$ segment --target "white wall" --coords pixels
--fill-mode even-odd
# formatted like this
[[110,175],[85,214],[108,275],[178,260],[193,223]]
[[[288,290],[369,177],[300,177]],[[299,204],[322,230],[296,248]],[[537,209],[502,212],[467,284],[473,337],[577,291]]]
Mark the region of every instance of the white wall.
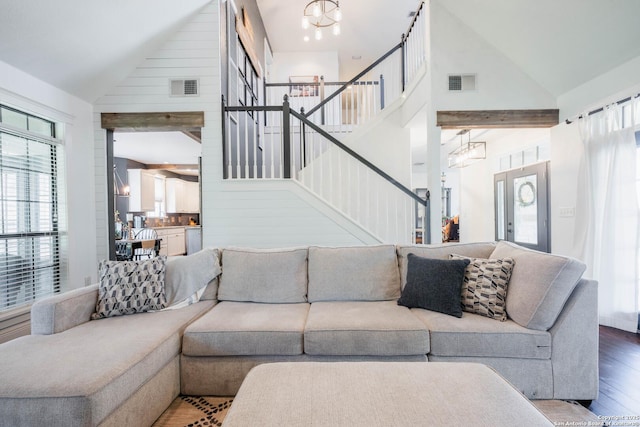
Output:
[[570,91],[563,94],[558,97],[558,107],[560,110],[560,120],[571,118],[584,112],[601,107],[602,105],[615,102],[640,92],[640,56],[639,56],[585,83]]
[[324,52],[273,52],[273,63],[271,69],[271,83],[284,83],[288,82],[290,76],[324,76],[326,82],[334,82],[339,80],[339,63],[337,51],[328,51]]
[[5,63],[0,61],[0,102],[24,111],[65,124],[66,186],[68,221],[68,272],[66,281],[62,283],[63,291],[84,286],[86,276],[94,283],[97,279],[96,236],[96,224],[94,212],[92,208],[94,199],[93,140],[92,106],[85,102]]
[[[527,75],[510,60],[449,12],[437,2],[430,2],[431,23],[431,70],[434,107],[440,110],[514,109],[556,108],[556,99]],[[448,78],[449,74],[477,74],[477,91],[452,93],[448,91]]]
[[330,246],[349,246],[380,243],[374,237],[304,189],[296,182],[289,180],[229,182],[219,187],[215,194],[215,208],[206,213],[208,220],[216,226],[209,225],[210,245],[220,246],[241,246],[267,248],[311,245]]
[[[570,125],[563,123],[552,128],[550,133],[551,143],[550,182],[551,192],[550,206],[551,240],[552,249],[554,253],[580,258],[582,253],[580,245],[581,240],[584,236],[576,235],[576,219],[583,218],[583,213],[576,209],[578,182],[581,158],[583,153],[583,148],[578,129],[577,122]],[[569,208],[575,210],[575,216],[560,216],[560,208]]]

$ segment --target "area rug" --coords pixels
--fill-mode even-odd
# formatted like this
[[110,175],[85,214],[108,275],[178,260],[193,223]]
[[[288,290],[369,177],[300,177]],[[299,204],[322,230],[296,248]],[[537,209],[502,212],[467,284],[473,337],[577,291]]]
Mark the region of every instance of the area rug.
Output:
[[[182,427],[221,426],[224,419],[233,401],[233,397],[179,396],[154,424],[154,427]],[[577,403],[557,400],[533,400],[534,405],[542,412],[556,425],[587,425],[592,426],[605,425],[598,417],[587,409]]]
[[573,401],[551,400],[532,400],[532,403],[556,425],[576,425],[601,426],[605,425],[602,419],[577,402]]
[[191,427],[212,426],[221,426],[224,418],[233,401],[233,397],[182,396],[178,396],[153,425],[155,427],[180,427],[187,426]]

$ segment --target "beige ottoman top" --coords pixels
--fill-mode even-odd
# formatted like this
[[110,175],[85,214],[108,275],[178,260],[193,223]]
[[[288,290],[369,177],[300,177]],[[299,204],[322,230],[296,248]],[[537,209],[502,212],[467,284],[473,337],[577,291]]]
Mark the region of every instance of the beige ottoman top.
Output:
[[295,362],[266,364],[255,367],[246,377],[223,423],[225,427],[258,425],[263,426],[490,426],[552,426],[553,424],[522,395],[494,371],[484,365],[468,363],[368,362]]

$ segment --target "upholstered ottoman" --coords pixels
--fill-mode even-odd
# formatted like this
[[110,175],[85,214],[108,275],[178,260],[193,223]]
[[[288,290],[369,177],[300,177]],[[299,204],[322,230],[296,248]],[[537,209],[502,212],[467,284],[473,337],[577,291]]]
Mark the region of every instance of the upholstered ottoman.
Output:
[[466,363],[351,362],[297,362],[265,364],[255,367],[245,379],[223,424],[226,427],[254,425],[269,426],[329,425],[334,426],[504,426],[552,426],[553,424],[520,393],[494,371],[485,365]]

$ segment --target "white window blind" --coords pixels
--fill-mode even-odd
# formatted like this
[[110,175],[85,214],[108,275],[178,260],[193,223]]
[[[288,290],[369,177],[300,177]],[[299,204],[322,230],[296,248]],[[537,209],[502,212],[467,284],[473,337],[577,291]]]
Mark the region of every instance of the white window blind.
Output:
[[60,223],[64,210],[61,194],[63,171],[61,160],[63,156],[63,148],[55,138],[55,123],[0,105],[0,312],[28,304],[39,298],[59,292],[61,281],[61,250],[62,240]]

